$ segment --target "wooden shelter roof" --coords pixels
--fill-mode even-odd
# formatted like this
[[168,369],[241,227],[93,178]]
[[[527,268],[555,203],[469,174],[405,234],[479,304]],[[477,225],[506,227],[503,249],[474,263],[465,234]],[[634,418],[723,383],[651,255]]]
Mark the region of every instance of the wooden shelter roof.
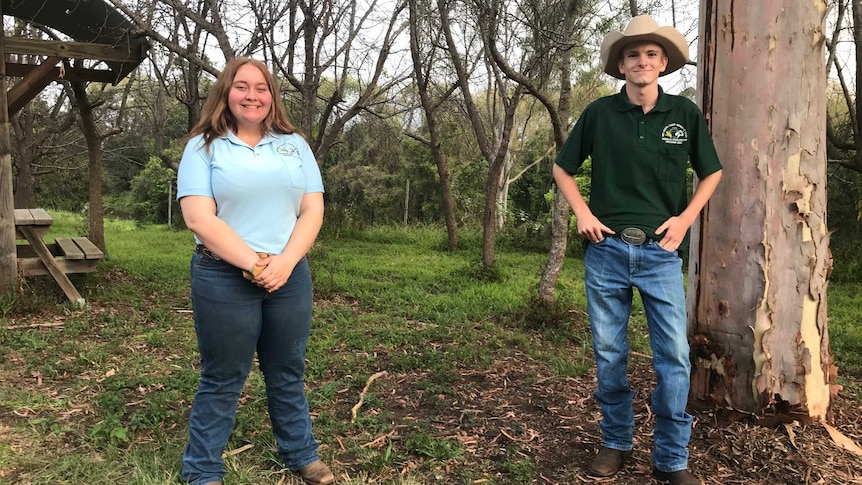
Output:
[[[62,78],[71,80],[105,82],[116,85],[143,61],[151,45],[145,36],[134,32],[132,22],[116,9],[104,0],[0,0],[3,15],[8,15],[67,35],[73,41],[30,39],[7,37],[3,39],[6,53],[37,57],[44,60],[38,64],[5,61],[6,75],[24,79],[8,91],[8,107],[10,117],[52,82]],[[69,64],[68,59],[83,59],[103,61],[97,65],[105,68],[83,68]],[[63,62],[62,68],[57,65]]]

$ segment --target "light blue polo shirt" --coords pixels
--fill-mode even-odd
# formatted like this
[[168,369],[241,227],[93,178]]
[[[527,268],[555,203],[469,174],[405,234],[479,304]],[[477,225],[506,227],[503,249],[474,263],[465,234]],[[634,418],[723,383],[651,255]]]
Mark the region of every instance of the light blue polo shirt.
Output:
[[226,222],[254,251],[280,254],[288,242],[297,220],[303,194],[324,191],[321,175],[313,152],[303,137],[297,134],[268,134],[253,148],[229,131],[227,135],[214,139],[208,153],[204,147],[202,134],[192,138],[186,145],[178,171],[177,201],[186,196],[202,196],[214,198],[216,205],[216,216]]

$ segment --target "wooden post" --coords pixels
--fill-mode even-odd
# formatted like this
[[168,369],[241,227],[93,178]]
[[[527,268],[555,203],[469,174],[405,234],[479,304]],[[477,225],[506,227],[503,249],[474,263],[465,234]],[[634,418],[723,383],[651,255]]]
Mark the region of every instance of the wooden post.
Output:
[[12,295],[17,289],[17,254],[15,234],[14,206],[11,153],[11,142],[8,110],[6,73],[5,33],[2,27],[2,3],[0,3],[0,295]]
[[407,225],[408,221],[409,206],[410,186],[410,180],[408,179],[406,183],[405,196],[405,204],[404,208],[403,221],[404,225]]
[[172,225],[172,205],[173,191],[172,189],[173,181],[169,179],[168,184],[169,185],[168,189],[167,212],[167,222],[169,227],[173,226]]

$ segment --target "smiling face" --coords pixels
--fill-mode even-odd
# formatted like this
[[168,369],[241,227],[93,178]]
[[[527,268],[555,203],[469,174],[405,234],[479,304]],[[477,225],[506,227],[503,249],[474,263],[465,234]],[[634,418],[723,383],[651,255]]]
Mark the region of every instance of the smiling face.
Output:
[[621,51],[621,57],[618,63],[620,72],[625,76],[626,82],[639,86],[645,86],[656,83],[660,74],[667,70],[668,59],[660,45],[650,41],[644,41],[627,44]]
[[272,108],[272,93],[264,75],[257,67],[251,64],[245,64],[239,67],[233,79],[228,96],[228,106],[237,124],[238,130],[249,129],[259,129]]

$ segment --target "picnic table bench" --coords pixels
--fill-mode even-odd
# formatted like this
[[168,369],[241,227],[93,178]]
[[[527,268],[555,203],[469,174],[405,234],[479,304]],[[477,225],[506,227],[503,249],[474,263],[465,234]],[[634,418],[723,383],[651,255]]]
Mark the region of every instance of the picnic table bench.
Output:
[[26,276],[33,275],[51,275],[72,302],[81,305],[86,303],[68,277],[70,273],[85,273],[94,271],[99,261],[104,258],[104,253],[86,237],[58,237],[53,244],[46,244],[44,238],[54,219],[43,209],[14,209],[16,237],[26,240],[28,244],[17,244],[17,252],[18,272]]

